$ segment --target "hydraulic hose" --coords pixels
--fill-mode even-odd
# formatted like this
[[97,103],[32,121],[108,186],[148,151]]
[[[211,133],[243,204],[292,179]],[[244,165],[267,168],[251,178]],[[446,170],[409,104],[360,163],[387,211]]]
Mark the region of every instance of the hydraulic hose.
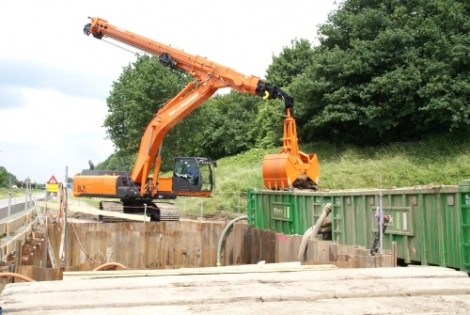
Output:
[[298,254],[298,260],[302,263],[305,259],[305,253],[307,245],[308,239],[316,237],[324,220],[328,216],[331,211],[331,207],[332,207],[331,203],[327,203],[322,212],[315,225],[307,230],[303,235]]
[[27,282],[36,282],[35,280],[28,277],[24,275],[16,273],[4,272],[5,273],[0,273],[0,277],[11,277],[20,279]]
[[110,269],[127,269],[125,266],[119,263],[115,262],[107,262],[109,263],[105,263],[95,268],[93,271],[100,271]]
[[217,253],[217,260],[216,265],[218,268],[221,264],[220,263],[220,257],[222,244],[223,240],[225,237],[225,235],[234,223],[241,220],[246,219],[249,217],[246,215],[242,215],[244,216],[240,216],[232,220],[227,224],[222,233],[220,237],[218,242]]

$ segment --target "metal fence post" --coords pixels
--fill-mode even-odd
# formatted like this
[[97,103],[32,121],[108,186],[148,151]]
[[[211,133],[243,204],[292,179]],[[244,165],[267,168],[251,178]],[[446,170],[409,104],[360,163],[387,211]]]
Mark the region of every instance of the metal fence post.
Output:
[[240,191],[237,191],[237,198],[238,196],[237,201],[237,210],[239,216],[240,213],[240,206],[241,208],[240,199]]
[[383,253],[383,226],[384,222],[383,213],[382,201],[383,197],[382,188],[382,174],[380,174],[380,185],[379,202],[379,206],[380,210],[379,215],[379,254],[382,255]]
[[201,197],[201,209],[200,207],[201,213],[201,220],[203,220],[203,209],[204,211],[203,206],[203,200]]
[[7,239],[9,242],[10,238],[10,224],[9,224],[11,217],[10,219],[11,213],[11,174],[9,174],[9,191],[8,195],[9,195],[8,201],[8,205],[7,224]]

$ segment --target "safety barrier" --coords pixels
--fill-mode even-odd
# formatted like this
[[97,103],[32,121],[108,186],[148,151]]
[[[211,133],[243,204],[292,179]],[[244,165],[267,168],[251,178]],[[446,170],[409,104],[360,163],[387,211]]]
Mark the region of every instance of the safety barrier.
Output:
[[30,209],[24,212],[20,216],[5,222],[0,223],[0,246],[1,260],[5,261],[6,257],[12,252],[16,251],[16,244],[18,240],[24,241],[31,234],[32,228],[34,224],[37,219],[36,211],[37,211],[35,203]]

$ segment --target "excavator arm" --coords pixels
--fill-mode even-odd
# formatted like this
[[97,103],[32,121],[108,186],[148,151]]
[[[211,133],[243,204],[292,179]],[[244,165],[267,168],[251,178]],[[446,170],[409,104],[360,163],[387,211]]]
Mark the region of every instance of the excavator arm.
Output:
[[[202,84],[196,87],[194,82],[189,83],[183,91],[178,94],[178,96],[169,101],[165,107],[158,112],[156,116],[151,120],[143,134],[137,159],[132,170],[130,177],[134,179],[136,183],[141,183],[141,194],[145,194],[147,179],[155,157],[159,158],[157,154],[165,136],[170,129],[196,108],[212,96],[217,90],[210,80],[206,84]],[[153,183],[157,182],[156,176],[159,172],[159,163],[155,163],[154,172]],[[157,185],[154,185],[153,197],[157,192]]]

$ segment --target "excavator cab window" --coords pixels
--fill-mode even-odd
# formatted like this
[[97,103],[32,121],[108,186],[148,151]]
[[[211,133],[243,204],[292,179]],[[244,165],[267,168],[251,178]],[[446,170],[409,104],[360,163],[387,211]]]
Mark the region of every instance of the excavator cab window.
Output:
[[185,157],[175,158],[173,181],[173,191],[212,191],[214,184],[212,166],[216,164],[207,158]]
[[192,158],[178,158],[175,160],[174,175],[178,178],[183,178],[185,179],[192,184],[197,184],[198,179],[199,175],[199,171],[196,160]]

